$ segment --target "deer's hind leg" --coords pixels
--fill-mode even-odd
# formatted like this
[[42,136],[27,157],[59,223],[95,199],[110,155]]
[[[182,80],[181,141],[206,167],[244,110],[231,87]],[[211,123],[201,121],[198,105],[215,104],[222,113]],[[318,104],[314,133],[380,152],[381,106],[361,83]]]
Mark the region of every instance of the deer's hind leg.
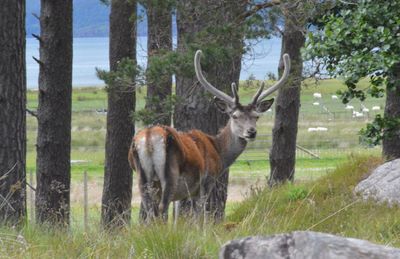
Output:
[[139,218],[140,222],[149,222],[154,220],[159,215],[157,203],[158,203],[161,190],[157,188],[154,184],[153,180],[148,178],[145,171],[142,167],[139,160],[138,154],[134,151],[133,156],[135,163],[135,168],[138,175],[138,184],[141,196],[141,204]]
[[147,182],[139,180],[139,187],[141,194],[142,200],[141,200],[139,216],[139,221],[149,223],[159,217],[159,212],[158,205],[160,200],[161,192],[160,182]]
[[178,158],[172,147],[166,154],[165,165],[162,172],[160,172],[160,177],[159,175],[162,193],[161,191],[161,197],[159,205],[159,210],[161,215],[164,222],[168,222],[168,212],[169,206],[175,194],[178,180],[179,172]]

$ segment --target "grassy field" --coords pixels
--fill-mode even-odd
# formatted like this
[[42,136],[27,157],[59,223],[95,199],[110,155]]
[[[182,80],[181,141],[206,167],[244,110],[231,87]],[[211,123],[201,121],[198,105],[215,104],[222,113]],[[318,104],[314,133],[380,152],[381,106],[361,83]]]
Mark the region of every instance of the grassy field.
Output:
[[[28,224],[21,229],[0,229],[0,258],[191,258],[216,258],[220,246],[229,240],[250,235],[265,235],[296,230],[314,230],[365,239],[385,245],[400,246],[400,209],[370,202],[362,202],[352,191],[356,183],[381,162],[379,148],[367,148],[359,145],[357,132],[375,113],[354,119],[351,112],[338,100],[331,98],[337,90],[345,87],[335,80],[324,80],[318,87],[306,81],[302,91],[298,144],[320,157],[315,158],[302,151],[298,151],[296,167],[295,183],[273,189],[265,188],[266,178],[269,172],[268,151],[271,141],[271,132],[273,125],[273,113],[266,113],[261,120],[258,129],[260,133],[259,140],[251,144],[248,149],[231,168],[230,186],[228,192],[229,201],[226,210],[226,220],[220,224],[199,226],[198,222],[183,220],[176,225],[170,224],[139,225],[137,221],[139,196],[135,187],[133,197],[132,226],[116,233],[102,232],[99,222],[104,163],[105,115],[96,113],[96,109],[106,108],[106,91],[100,88],[88,88],[74,89],[73,96],[72,140],[72,160],[86,160],[86,163],[72,163],[71,212],[71,230],[67,232],[49,229]],[[37,130],[35,118],[28,116],[28,171],[35,172],[35,141]],[[83,171],[87,171],[89,176],[89,229],[83,227],[82,187]],[[256,89],[243,82],[240,94],[243,101],[249,100]],[[29,108],[37,108],[37,91],[28,91]],[[374,106],[383,107],[385,101],[370,99],[362,104],[370,109]],[[137,96],[137,108],[144,107],[144,88]],[[327,127],[327,131],[309,132],[309,127]],[[359,111],[362,107],[360,102],[352,101],[355,110]],[[314,92],[322,93],[322,99],[313,98]],[[362,82],[359,87],[366,88],[366,83]],[[137,128],[143,127],[137,123]]]
[[[372,169],[382,162],[379,158],[368,156],[350,156],[347,161],[328,174],[316,180],[287,185],[272,189],[259,187],[252,190],[243,202],[229,204],[227,211],[227,219],[222,224],[199,226],[198,222],[182,221],[175,225],[156,224],[145,226],[134,223],[126,229],[113,233],[102,232],[98,223],[92,223],[87,231],[83,229],[81,221],[73,219],[71,231],[65,232],[29,225],[21,229],[0,229],[0,257],[11,258],[198,258],[216,258],[221,245],[232,239],[253,235],[266,235],[297,230],[311,230],[364,239],[384,245],[400,247],[400,208],[396,206],[390,207],[370,201],[365,202],[353,194],[353,188]],[[75,216],[80,211],[75,211]]]
[[[322,80],[318,86],[310,81],[304,81],[301,98],[301,106],[298,135],[298,144],[319,157],[319,160],[298,148],[295,179],[300,181],[314,179],[327,173],[345,160],[349,154],[380,154],[380,148],[366,148],[359,145],[358,138],[358,132],[375,113],[370,112],[369,117],[353,118],[351,110],[346,110],[344,105],[338,99],[332,99],[332,95],[336,94],[337,90],[346,88],[337,80]],[[104,88],[74,88],[73,94],[72,135],[72,159],[87,161],[83,163],[72,163],[72,182],[76,187],[76,192],[71,194],[79,196],[74,200],[78,200],[83,189],[80,189],[84,171],[88,172],[90,182],[93,187],[91,191],[95,197],[101,196],[104,166],[104,147],[106,128],[106,115],[96,112],[96,109],[107,109],[106,92]],[[268,152],[271,145],[271,135],[273,124],[273,112],[267,112],[258,123],[258,135],[257,140],[249,145],[246,151],[231,168],[231,183],[239,185],[229,193],[229,198],[235,200],[240,199],[236,189],[247,189],[251,186],[264,182],[269,173]],[[37,131],[37,123],[34,117],[28,116],[27,146],[28,152],[27,163],[28,171],[35,172],[35,147]],[[240,96],[243,103],[249,102],[257,87],[256,82],[241,82]],[[30,90],[27,96],[29,109],[37,109],[37,91]],[[371,110],[372,106],[384,107],[384,100],[368,99],[362,104]],[[144,101],[145,89],[138,89],[136,109],[144,108]],[[325,127],[328,131],[312,132],[307,131],[311,127]],[[350,103],[356,111],[361,109],[361,103],[355,100]],[[322,93],[322,98],[318,99],[313,97],[314,92]],[[366,81],[360,83],[360,88],[367,88]],[[136,129],[142,128],[142,124],[136,123]],[[321,105],[312,105],[317,101]]]
[[[322,161],[326,160],[323,164],[329,164],[328,167],[332,167],[332,160],[342,161],[350,152],[367,152],[380,153],[376,150],[366,150],[358,145],[358,132],[375,113],[370,112],[369,117],[353,118],[351,111],[345,109],[343,104],[338,100],[330,98],[340,89],[345,89],[338,80],[323,80],[318,86],[306,81],[302,91],[298,138],[298,144],[320,156]],[[74,89],[73,96],[72,135],[72,159],[89,161],[86,165],[73,165],[73,174],[80,172],[84,169],[89,171],[90,175],[101,175],[104,164],[104,145],[106,129],[106,115],[96,113],[96,109],[107,108],[105,90],[101,88],[80,88]],[[245,153],[239,158],[240,162],[232,166],[232,171],[242,171],[242,164],[250,164],[254,167],[258,167],[257,163],[252,161],[265,159],[271,143],[271,133],[273,125],[273,112],[267,112],[262,118],[258,125],[259,135],[256,142],[251,143]],[[28,170],[35,170],[35,146],[37,131],[37,125],[34,117],[28,117]],[[242,102],[248,102],[256,89],[255,85],[243,83],[240,92]],[[31,110],[37,108],[37,91],[28,91],[28,105]],[[384,100],[368,99],[363,104],[371,110],[372,105],[383,107]],[[145,89],[141,89],[137,96],[137,109],[143,108]],[[324,127],[329,130],[323,132],[308,132],[309,127]],[[298,150],[298,158],[312,160],[310,155]],[[356,110],[360,110],[361,104],[358,100],[351,103]],[[322,94],[322,99],[313,98],[314,91]],[[360,88],[366,88],[366,82],[361,82]],[[139,129],[143,126],[138,122],[135,128]],[[330,111],[328,112],[322,108],[322,104]],[[303,168],[301,161],[298,165],[299,169]],[[319,106],[313,105],[314,102],[320,102]],[[316,165],[321,164],[321,161],[315,161]]]
[[[318,86],[309,81],[304,82],[301,98],[301,106],[298,135],[298,144],[320,157],[317,159],[298,149],[295,176],[296,181],[303,182],[316,179],[326,174],[345,161],[350,154],[367,154],[380,155],[380,148],[366,148],[358,144],[358,132],[365,124],[369,120],[367,116],[360,118],[353,118],[351,110],[346,110],[344,105],[338,99],[332,99],[332,95],[336,94],[337,90],[346,88],[337,80],[322,80]],[[106,128],[106,115],[96,113],[96,109],[107,108],[106,91],[102,88],[75,88],[73,92],[72,137],[72,159],[87,161],[83,163],[72,163],[72,175],[71,202],[73,209],[72,218],[81,221],[83,198],[83,172],[87,171],[89,179],[89,201],[91,222],[99,222],[100,208],[103,185],[104,157],[104,147]],[[259,134],[257,140],[249,145],[246,151],[230,169],[230,184],[228,192],[229,207],[235,202],[241,201],[252,189],[261,186],[265,183],[269,173],[268,151],[271,145],[271,133],[273,125],[273,112],[267,112],[260,121],[258,127]],[[28,158],[27,163],[28,171],[35,172],[35,147],[37,131],[36,119],[28,116]],[[243,103],[248,102],[257,89],[256,82],[241,82],[240,96]],[[28,105],[30,109],[37,109],[37,91],[31,90],[28,94]],[[372,105],[383,107],[384,100],[368,99],[362,104],[371,110]],[[139,89],[137,96],[137,109],[144,108],[144,101],[145,89]],[[134,176],[133,203],[135,209],[140,199]],[[325,127],[329,130],[322,132],[308,132],[309,127]],[[355,100],[350,103],[358,112],[361,107],[361,102]],[[312,96],[316,92],[321,93],[323,98],[317,99]],[[366,81],[360,83],[360,88],[367,88]],[[143,126],[138,122],[135,127],[139,129]],[[312,105],[318,101],[321,105]],[[329,111],[322,108],[323,104]],[[368,116],[373,117],[372,111]],[[137,212],[132,218],[136,219]]]

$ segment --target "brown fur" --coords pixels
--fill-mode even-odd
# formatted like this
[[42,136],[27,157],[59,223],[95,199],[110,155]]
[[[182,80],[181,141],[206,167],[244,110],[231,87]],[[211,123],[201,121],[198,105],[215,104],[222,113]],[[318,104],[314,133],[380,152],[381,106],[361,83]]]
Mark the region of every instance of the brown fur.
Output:
[[[181,172],[196,171],[203,175],[206,171],[211,175],[217,175],[221,170],[221,159],[216,146],[214,138],[198,130],[193,130],[189,132],[178,132],[173,128],[166,126],[155,126],[144,129],[137,133],[133,139],[128,156],[128,159],[133,170],[137,171],[134,158],[134,154],[136,151],[135,144],[137,140],[145,136],[147,141],[150,136],[155,134],[163,136],[167,145],[175,145],[179,151],[179,167]],[[153,152],[153,147],[151,146],[149,140],[146,143],[146,148],[149,152]]]
[[[205,174],[215,176],[222,172],[222,163],[220,155],[223,151],[217,149],[220,147],[214,137],[208,135],[198,130],[193,130],[189,132],[179,132],[172,128],[167,126],[156,126],[140,130],[134,137],[129,151],[128,158],[130,164],[133,170],[137,172],[139,187],[146,212],[145,220],[159,215],[159,210],[165,220],[167,217],[169,203],[174,200],[178,200],[192,196],[197,195],[200,190],[200,181]],[[166,150],[165,167],[163,174],[165,179],[162,181],[151,179],[146,174],[140,163],[138,148],[139,139],[145,138],[145,144],[143,148],[149,155],[156,151],[151,140],[153,136],[162,136],[164,141]],[[149,191],[154,187],[158,189],[157,202],[149,195]],[[154,202],[159,204],[159,208],[153,207]],[[156,172],[155,177],[159,177]],[[162,186],[164,182],[165,187]]]

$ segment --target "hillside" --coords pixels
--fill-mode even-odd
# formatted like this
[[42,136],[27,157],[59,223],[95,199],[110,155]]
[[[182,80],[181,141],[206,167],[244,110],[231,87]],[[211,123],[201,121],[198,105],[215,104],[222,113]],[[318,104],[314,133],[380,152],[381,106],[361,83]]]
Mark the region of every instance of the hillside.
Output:
[[[109,8],[100,2],[100,0],[73,0],[74,8],[73,24],[74,28],[74,37],[108,37],[109,12]],[[27,36],[30,38],[32,33],[39,34],[40,29],[39,22],[32,14],[40,15],[40,0],[27,0],[26,5],[26,26]],[[147,35],[147,23],[145,17],[142,20],[138,25],[138,35],[143,36]],[[144,16],[144,10],[139,6],[139,15]]]

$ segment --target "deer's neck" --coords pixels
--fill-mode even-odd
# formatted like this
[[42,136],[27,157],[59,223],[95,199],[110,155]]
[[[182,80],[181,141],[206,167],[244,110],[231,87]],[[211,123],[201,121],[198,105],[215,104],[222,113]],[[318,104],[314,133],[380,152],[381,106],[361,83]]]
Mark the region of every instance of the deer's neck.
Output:
[[216,146],[221,156],[223,168],[224,170],[230,166],[244,150],[246,146],[247,142],[246,140],[238,137],[233,134],[231,128],[231,120],[229,120],[227,124],[215,138]]

